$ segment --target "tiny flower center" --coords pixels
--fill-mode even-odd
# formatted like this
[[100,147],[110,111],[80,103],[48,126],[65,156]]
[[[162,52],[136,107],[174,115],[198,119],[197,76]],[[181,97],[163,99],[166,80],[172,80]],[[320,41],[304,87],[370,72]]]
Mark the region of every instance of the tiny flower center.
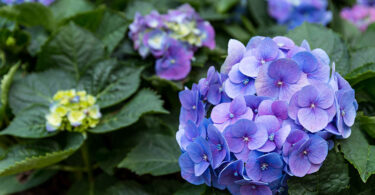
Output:
[[207,155],[205,153],[202,158],[203,158],[204,161],[207,161],[208,159]]
[[277,44],[279,47],[283,47],[285,45],[283,43],[279,43]]
[[283,84],[283,82],[282,81],[278,81],[277,84],[280,88]]
[[266,170],[268,168],[268,164],[266,163],[262,163],[261,168],[262,171]]
[[269,140],[271,141],[275,140],[274,139],[275,134],[273,133],[272,132],[269,136]]
[[236,176],[238,176],[238,172],[236,172],[238,171],[234,172],[234,176],[238,177]]
[[258,109],[254,109],[254,113],[258,113]]
[[341,110],[341,115],[343,116],[347,115],[346,114],[344,110]]
[[315,108],[316,107],[314,103],[313,102],[310,106],[311,108]]
[[266,62],[263,58],[261,61],[261,64],[265,64]]
[[221,86],[219,89],[219,92],[222,92],[223,90],[223,88]]
[[234,114],[230,113],[229,116],[231,119],[234,118]]
[[195,110],[196,108],[195,104],[194,106],[193,104],[192,109]]
[[222,150],[222,145],[221,144],[217,144],[216,148],[218,149],[216,150],[220,150],[218,151]]
[[307,155],[308,152],[305,150],[303,152],[304,155]]
[[173,59],[171,59],[170,62],[172,64],[174,64],[176,61]]
[[244,81],[243,79],[243,84],[246,85],[249,83],[249,79],[245,79]]
[[256,189],[256,186],[253,185],[251,188],[254,190]]
[[249,138],[244,136],[243,139],[244,142],[248,142],[249,140]]

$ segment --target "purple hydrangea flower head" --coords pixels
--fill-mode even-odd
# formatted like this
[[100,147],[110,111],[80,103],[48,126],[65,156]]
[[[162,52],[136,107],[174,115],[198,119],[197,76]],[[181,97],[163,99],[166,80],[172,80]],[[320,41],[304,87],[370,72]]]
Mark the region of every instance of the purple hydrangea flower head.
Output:
[[211,149],[212,157],[212,167],[215,169],[219,167],[223,162],[226,158],[227,160],[230,158],[229,149],[225,139],[221,133],[215,126],[211,125],[209,125],[207,131],[207,136],[209,145]]
[[[335,63],[330,67],[330,59],[326,52],[319,48],[311,48],[306,39],[298,46],[289,38],[280,36],[272,38],[255,36],[244,46],[241,42],[234,40],[229,41],[227,58],[221,68],[221,73],[216,72],[214,67],[210,67],[206,78],[199,80],[199,85],[193,84],[192,90],[187,89],[180,94],[182,105],[180,116],[180,125],[176,137],[184,157],[187,162],[181,165],[181,172],[184,178],[191,183],[207,183],[209,179],[214,188],[223,189],[227,188],[231,194],[237,195],[254,194],[282,194],[287,193],[287,179],[294,176],[301,177],[318,171],[326,158],[328,151],[333,148],[334,144],[333,140],[337,138],[347,138],[350,134],[358,106],[354,91],[348,82],[339,74],[335,70]],[[208,161],[202,161],[202,157],[195,159],[187,154],[190,149],[185,149],[193,144],[205,149],[198,150],[195,146],[194,152],[199,150],[198,156],[204,156],[207,152]],[[306,5],[310,3],[317,7],[326,7],[325,3],[319,0],[302,1]],[[206,144],[197,145],[197,138]],[[195,171],[194,166],[198,166],[199,171]],[[204,118],[206,114],[210,117]]]
[[257,78],[255,82],[255,87],[258,95],[271,97],[289,102],[293,94],[300,90],[300,89],[308,84],[306,76],[302,74],[301,70],[297,63],[290,59],[284,58],[272,62],[271,64],[262,67]]
[[283,170],[284,164],[280,155],[280,154],[274,152],[266,154],[264,154],[260,152],[255,151],[251,151],[249,154],[248,160],[246,162],[246,171],[247,175],[251,180],[256,181],[268,182],[272,182],[282,177]]
[[304,22],[315,23],[326,25],[329,23],[332,18],[332,13],[326,10],[328,5],[327,0],[268,0],[268,11],[271,16],[280,24],[288,26],[289,29],[292,29],[300,25]]
[[230,151],[233,152],[236,157],[246,162],[248,154],[251,150],[255,150],[261,148],[266,142],[268,138],[267,132],[262,125],[257,124],[251,120],[241,119],[234,124],[227,127],[224,132],[224,135],[227,141]]
[[251,77],[245,75],[239,70],[239,66],[238,64],[234,66],[233,66],[230,72],[229,73],[229,78],[225,81],[224,85],[224,89],[226,93],[229,97],[234,98],[238,96],[242,96],[251,95],[255,94],[255,87],[254,83],[255,79]]
[[325,128],[331,120],[332,120],[336,113],[336,109],[334,103],[334,92],[332,88],[327,84],[322,83],[318,85],[309,85],[305,87],[295,94],[292,99],[289,108],[289,117],[293,119],[298,121],[305,129],[313,133],[317,132]]
[[292,174],[298,177],[302,177],[309,173],[315,172],[317,168],[319,169],[322,163],[325,159],[328,153],[328,144],[324,139],[319,136],[315,135],[315,136],[310,137],[310,139],[304,142],[300,147],[295,149],[290,155],[289,160],[289,167]]
[[265,152],[271,152],[275,150],[276,148],[281,149],[291,130],[291,128],[288,124],[282,127],[279,121],[275,116],[269,115],[263,115],[265,116],[260,116],[256,118],[255,122],[260,125],[264,127],[267,131],[268,138],[266,142],[262,147],[258,149],[258,151]]
[[156,11],[152,11],[147,15],[143,16],[137,12],[134,19],[133,23],[129,25],[129,36],[133,41],[134,45],[134,49],[138,50],[139,54],[145,59],[151,53],[156,59],[156,72],[159,77],[170,80],[180,80],[186,77],[190,71],[191,67],[191,61],[193,58],[194,53],[198,48],[204,46],[214,50],[215,44],[215,31],[209,22],[202,19],[189,4],[185,4],[174,10],[169,10],[167,14],[161,14]]
[[159,77],[164,78],[170,80],[179,80],[185,78],[190,71],[191,67],[190,62],[193,56],[193,52],[190,51],[181,46],[180,43],[172,39],[170,39],[168,48],[166,54],[161,58],[156,61],[156,72]]
[[204,107],[203,103],[199,98],[199,92],[197,88],[197,86],[192,86],[194,87],[190,90],[187,89],[179,93],[179,97],[182,107],[181,106],[180,121],[181,125],[185,125],[189,120],[195,123],[195,124],[199,124],[203,119],[205,114],[204,111]]
[[357,27],[360,31],[365,31],[369,25],[375,22],[375,7],[363,4],[359,4],[357,5],[356,5],[351,8],[345,8],[342,10],[340,14],[342,18],[348,21]]
[[217,128],[222,132],[223,132],[226,127],[231,124],[233,124],[240,119],[246,119],[250,120],[253,118],[253,114],[252,110],[248,107],[247,108],[245,100],[243,96],[239,96],[229,103],[222,103],[214,107],[212,112],[211,113],[211,118]]
[[200,80],[198,85],[199,87],[200,92],[203,97],[203,99],[205,99],[210,103],[214,105],[215,105],[219,104],[222,100],[226,96],[222,87],[223,81],[222,75],[216,71],[214,67],[212,65],[208,70],[207,74],[207,78],[204,78]]

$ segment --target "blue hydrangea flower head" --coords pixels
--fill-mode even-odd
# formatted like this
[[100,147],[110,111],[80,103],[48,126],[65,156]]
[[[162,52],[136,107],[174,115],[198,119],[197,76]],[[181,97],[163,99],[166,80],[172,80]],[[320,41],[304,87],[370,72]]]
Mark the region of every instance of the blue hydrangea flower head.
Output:
[[[300,45],[295,44],[292,40],[286,37],[278,36],[273,38],[259,36],[255,36],[245,45],[236,40],[230,40],[228,46],[228,55],[223,64],[220,73],[216,71],[214,67],[210,67],[206,78],[202,78],[198,85],[194,84],[191,90],[187,89],[180,93],[181,106],[180,121],[180,126],[176,136],[182,152],[181,158],[186,158],[187,163],[180,165],[183,178],[194,184],[207,184],[219,189],[228,189],[230,193],[235,195],[256,194],[274,194],[287,192],[287,180],[291,177],[300,177],[317,172],[323,164],[329,150],[333,148],[335,138],[345,139],[349,137],[355,120],[358,104],[355,98],[355,92],[350,85],[340,74],[335,71],[335,65],[324,50],[317,48],[311,48],[307,41],[302,41]],[[186,154],[194,151],[197,155],[188,159]],[[195,147],[191,150],[185,148],[193,143]],[[208,143],[199,145],[198,139]],[[201,161],[205,153],[208,161]]]

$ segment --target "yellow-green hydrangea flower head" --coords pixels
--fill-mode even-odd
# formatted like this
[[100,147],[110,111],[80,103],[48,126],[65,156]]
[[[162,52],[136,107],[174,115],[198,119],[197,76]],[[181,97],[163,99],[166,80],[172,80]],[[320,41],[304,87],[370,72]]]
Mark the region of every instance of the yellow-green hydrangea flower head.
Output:
[[98,124],[101,117],[101,113],[98,105],[96,105],[96,98],[85,91],[77,91],[73,89],[69,90],[63,90],[59,91],[54,95],[53,100],[50,106],[50,111],[46,116],[46,129],[51,132],[53,131],[60,130],[64,131],[64,130],[76,132],[83,132],[89,128],[94,128]]

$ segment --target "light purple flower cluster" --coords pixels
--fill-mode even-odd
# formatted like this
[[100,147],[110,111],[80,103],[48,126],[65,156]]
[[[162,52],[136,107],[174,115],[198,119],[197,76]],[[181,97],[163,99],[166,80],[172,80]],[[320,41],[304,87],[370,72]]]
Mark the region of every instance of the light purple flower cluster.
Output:
[[169,10],[167,14],[161,15],[156,11],[152,11],[149,15],[143,16],[139,13],[136,13],[134,21],[129,27],[130,31],[128,36],[134,41],[134,47],[144,59],[150,53],[157,59],[156,64],[156,72],[158,76],[170,80],[179,80],[185,78],[190,71],[194,52],[200,47],[204,46],[214,50],[215,46],[215,33],[213,28],[210,23],[202,19],[189,4],[185,4],[174,10]]
[[1,0],[2,3],[9,5],[19,4],[29,2],[37,2],[42,4],[48,6],[54,2],[56,0]]
[[357,3],[361,5],[374,6],[375,4],[375,0],[357,0]]
[[359,29],[362,31],[365,31],[369,25],[375,22],[375,7],[369,6],[371,5],[362,4],[358,4],[350,8],[344,8],[341,12],[340,14],[342,18],[348,21],[353,24]]
[[303,22],[316,23],[324,25],[328,24],[332,18],[332,13],[327,10],[328,3],[327,0],[268,0],[268,11],[271,16],[280,24],[288,26],[289,29],[292,29],[302,24]]
[[246,46],[236,40],[229,40],[228,55],[219,73],[212,66],[208,71],[207,78],[203,78],[190,89],[186,88],[178,94],[182,105],[180,115],[180,126],[176,136],[177,141],[181,148],[182,154],[179,160],[182,178],[195,185],[205,184],[221,189],[227,188],[232,194],[269,194],[286,190],[286,179],[291,176],[301,177],[318,171],[326,158],[328,151],[333,145],[333,138],[346,138],[350,136],[352,126],[356,116],[357,104],[354,91],[346,80],[341,77],[339,73],[335,72],[334,62],[331,70],[329,57],[323,49],[311,49],[307,41],[303,41],[301,46],[296,45],[290,38],[278,36],[273,38],[256,36],[251,39]]

